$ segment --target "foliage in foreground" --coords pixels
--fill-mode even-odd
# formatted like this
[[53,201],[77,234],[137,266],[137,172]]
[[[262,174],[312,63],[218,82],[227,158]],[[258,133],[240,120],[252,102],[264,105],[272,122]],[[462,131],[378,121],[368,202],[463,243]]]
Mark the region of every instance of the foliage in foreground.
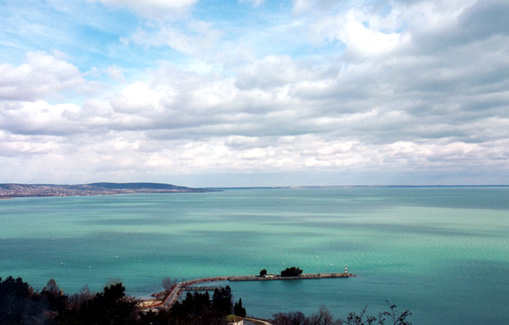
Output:
[[243,308],[241,299],[233,305],[233,299],[230,286],[226,286],[225,288],[215,289],[211,299],[208,292],[203,293],[195,292],[192,295],[189,291],[181,302],[175,303],[169,313],[170,319],[178,324],[209,324],[220,323],[225,316],[232,314],[243,317],[246,317],[246,310]]
[[[106,286],[102,292],[92,294],[86,286],[79,293],[69,296],[63,294],[54,280],[50,280],[40,293],[36,291],[20,278],[9,277],[4,280],[0,279],[0,324],[4,325],[17,324],[68,324],[72,325],[115,324],[123,325],[138,324],[168,325],[203,324],[220,324],[226,315],[234,314],[241,317],[245,317],[246,311],[240,298],[234,306],[230,287],[216,289],[212,297],[207,293],[187,293],[186,297],[180,302],[176,303],[170,311],[148,312],[142,312],[136,308],[136,301],[131,298],[125,296],[125,288],[120,282]],[[405,319],[412,314],[407,310],[402,313],[398,312],[395,305],[389,305],[389,311],[381,313],[377,316],[370,316],[366,314],[366,307],[359,315],[352,311],[345,320],[339,319],[335,320],[331,313],[323,306],[317,314],[307,317],[301,312],[280,313],[274,315],[273,323],[277,325],[324,325],[343,324],[352,325],[375,324],[389,324],[405,325],[412,324]]]
[[143,312],[136,308],[137,301],[125,296],[125,288],[120,282],[106,286],[102,292],[92,294],[86,286],[79,294],[70,296],[64,295],[52,278],[40,293],[36,291],[20,278],[9,277],[4,280],[0,279],[0,324],[4,325],[17,324],[76,324],[80,325],[99,324],[124,324],[219,324],[226,315],[233,314],[244,317],[247,313],[240,299],[234,306],[230,287],[216,289],[212,297],[207,293],[188,293],[182,301],[176,303],[170,311],[150,312]]
[[275,314],[274,313],[272,323],[275,325],[371,325],[382,325],[386,324],[403,325],[411,325],[412,323],[406,319],[412,314],[409,310],[399,313],[396,305],[392,305],[387,301],[390,310],[378,314],[378,316],[371,316],[366,314],[367,305],[360,314],[354,312],[350,312],[346,320],[340,319],[335,319],[328,309],[323,306],[320,308],[319,312],[307,318],[301,311]]
[[55,281],[51,279],[41,292],[37,292],[20,278],[7,277],[3,282],[0,277],[0,324],[130,324],[137,324],[136,302],[125,296],[125,287],[120,283],[113,284],[104,288],[104,291],[94,295],[85,287],[80,294],[69,296],[63,294],[59,289]]

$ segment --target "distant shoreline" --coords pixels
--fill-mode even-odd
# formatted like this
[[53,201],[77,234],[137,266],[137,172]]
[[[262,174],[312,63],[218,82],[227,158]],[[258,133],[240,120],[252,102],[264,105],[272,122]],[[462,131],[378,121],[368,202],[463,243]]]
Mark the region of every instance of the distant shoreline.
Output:
[[252,190],[303,189],[327,189],[340,188],[344,189],[353,188],[507,188],[509,185],[349,185],[327,186],[305,186],[243,187],[215,187],[193,188],[161,183],[111,183],[104,182],[97,183],[70,185],[40,184],[28,184],[8,183],[0,184],[0,199],[7,199],[27,197],[55,197],[57,196],[64,197],[112,195],[129,194],[146,194],[169,193],[200,193],[230,190]]
[[191,188],[160,183],[98,183],[71,185],[39,184],[11,184],[0,184],[0,199],[4,199],[26,197],[51,197],[60,196],[64,197],[71,196],[90,196],[107,195],[130,194],[169,193],[197,193],[210,192],[214,190],[199,188]]
[[343,188],[409,188],[492,188],[509,187],[509,185],[329,185],[325,186],[278,186],[240,187],[206,187],[203,189],[212,190],[244,190],[267,189],[320,189]]

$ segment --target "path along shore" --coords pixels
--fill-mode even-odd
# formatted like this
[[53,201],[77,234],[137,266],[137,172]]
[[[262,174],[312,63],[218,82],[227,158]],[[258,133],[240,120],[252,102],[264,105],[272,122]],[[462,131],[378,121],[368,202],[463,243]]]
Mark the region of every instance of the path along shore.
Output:
[[162,296],[165,298],[158,300],[145,300],[138,304],[138,307],[142,309],[170,309],[179,298],[183,291],[189,287],[198,284],[210,282],[231,281],[229,282],[246,281],[261,281],[284,280],[296,280],[315,279],[338,278],[344,278],[355,277],[355,274],[347,273],[312,273],[308,274],[302,274],[298,276],[290,276],[272,275],[260,276],[256,275],[236,276],[223,276],[202,278],[180,282],[173,286],[169,292],[155,294],[155,296]]

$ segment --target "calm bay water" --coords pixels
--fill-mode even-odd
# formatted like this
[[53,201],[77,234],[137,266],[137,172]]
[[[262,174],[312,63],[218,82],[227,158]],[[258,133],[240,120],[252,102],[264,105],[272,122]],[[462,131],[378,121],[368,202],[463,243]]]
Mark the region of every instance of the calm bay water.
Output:
[[157,194],[81,197],[25,198],[0,201],[0,277],[19,276],[40,290],[51,277],[68,294],[76,293],[85,285],[98,292],[110,280],[122,280],[131,295],[146,296],[161,289],[161,279],[166,276],[189,279],[207,276],[256,274],[263,268],[275,273],[289,266],[299,266],[305,273],[342,272],[346,263],[349,271],[359,276],[349,279],[229,283],[236,298],[241,297],[249,314],[267,318],[276,312],[300,310],[310,316],[323,304],[337,316],[345,317],[349,311],[360,311],[368,304],[368,313],[375,314],[386,309],[386,300],[412,312],[411,320],[416,324],[475,324],[484,323],[509,324],[509,193],[509,188],[360,188],[277,189],[231,190],[220,192],[189,194]]

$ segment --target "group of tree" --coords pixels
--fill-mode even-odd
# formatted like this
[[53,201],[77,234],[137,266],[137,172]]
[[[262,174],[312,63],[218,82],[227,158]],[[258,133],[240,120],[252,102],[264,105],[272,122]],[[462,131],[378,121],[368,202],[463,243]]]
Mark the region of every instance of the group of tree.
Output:
[[[294,266],[287,268],[281,271],[281,276],[286,277],[291,277],[298,276],[302,274],[303,270]],[[267,275],[267,271],[266,269],[262,269],[259,274],[260,277],[264,277]]]
[[237,316],[244,317],[246,317],[246,310],[243,306],[242,304],[242,300],[243,299],[239,298],[239,301],[235,303],[233,310],[233,314]]
[[138,318],[135,301],[125,296],[125,287],[120,283],[113,284],[105,287],[104,291],[92,295],[86,286],[81,293],[70,296],[64,295],[54,280],[50,280],[40,293],[36,291],[20,278],[9,277],[4,280],[0,279],[0,324],[137,324]]
[[375,316],[366,314],[367,306],[358,314],[355,312],[350,312],[346,319],[335,319],[328,309],[323,306],[320,308],[319,312],[308,317],[306,317],[301,311],[275,314],[273,316],[272,324],[277,325],[376,325],[392,324],[395,325],[411,325],[412,323],[406,319],[412,314],[408,309],[402,312],[398,312],[396,305],[392,305],[387,301],[389,309]]
[[241,299],[233,305],[233,298],[230,286],[223,288],[216,288],[211,298],[208,292],[202,293],[196,292],[192,293],[188,292],[183,300],[175,303],[169,311],[159,311],[157,314],[153,312],[148,312],[141,317],[145,324],[189,324],[198,325],[219,324],[223,322],[225,316],[233,314],[242,317],[246,317],[246,311],[242,304]]
[[294,267],[286,268],[286,269],[281,271],[281,276],[286,277],[300,276],[302,273],[304,271],[299,268],[292,266]]
[[125,295],[125,287],[119,282],[105,286],[102,292],[94,294],[85,286],[80,293],[68,296],[63,293],[52,278],[40,292],[35,290],[20,278],[9,277],[4,280],[0,279],[0,324],[4,325],[17,324],[70,324],[85,325],[120,324],[124,325],[137,324],[169,324],[219,324],[225,316],[233,313],[241,317],[245,317],[246,311],[240,298],[234,305],[230,286],[216,289],[211,298],[208,292],[191,294],[189,291],[181,302],[176,302],[170,311],[148,312],[143,312],[136,307],[137,301]]

